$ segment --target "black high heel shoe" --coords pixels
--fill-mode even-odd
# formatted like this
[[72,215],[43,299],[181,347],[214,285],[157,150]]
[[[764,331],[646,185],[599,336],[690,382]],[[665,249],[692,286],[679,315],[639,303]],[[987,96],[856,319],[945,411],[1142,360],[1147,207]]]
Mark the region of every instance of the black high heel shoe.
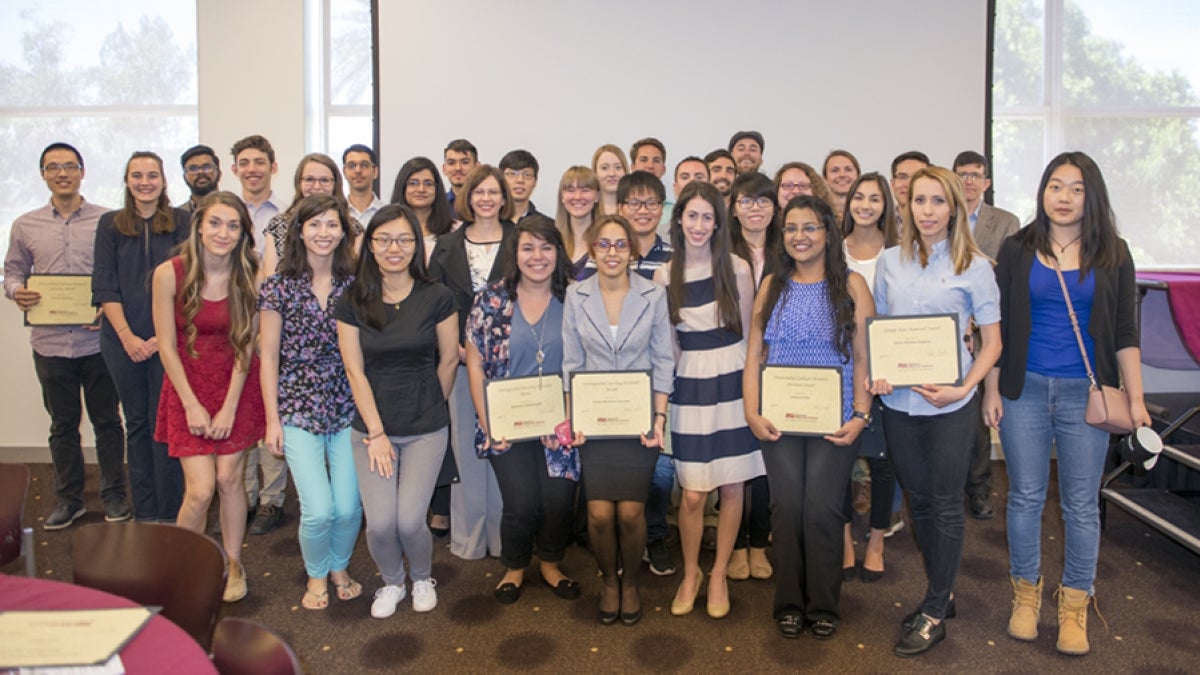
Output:
[[641,619],[643,615],[641,599],[637,587],[634,588],[635,593],[638,593],[638,609],[633,612],[627,612],[623,611],[624,600],[623,596],[625,590],[622,586],[622,610],[619,615],[621,622],[627,626],[632,626],[638,623]]
[[[618,581],[616,585],[618,597],[617,609],[609,611],[605,610],[601,607],[598,608],[598,618],[601,624],[606,625],[611,625],[615,623],[620,616],[620,585]],[[605,590],[601,590],[601,596],[600,603],[603,604]]]

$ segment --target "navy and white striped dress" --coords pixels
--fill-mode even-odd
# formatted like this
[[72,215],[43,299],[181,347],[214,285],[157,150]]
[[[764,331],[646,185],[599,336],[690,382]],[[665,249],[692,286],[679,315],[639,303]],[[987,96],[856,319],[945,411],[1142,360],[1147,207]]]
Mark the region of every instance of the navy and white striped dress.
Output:
[[706,492],[724,485],[740,483],[766,474],[759,444],[746,424],[742,396],[742,375],[746,358],[746,344],[742,335],[719,326],[714,282],[709,268],[697,272],[705,275],[696,279],[692,270],[685,271],[685,290],[680,315],[683,322],[674,326],[681,349],[671,401],[671,432],[675,466],[680,485],[687,490]]

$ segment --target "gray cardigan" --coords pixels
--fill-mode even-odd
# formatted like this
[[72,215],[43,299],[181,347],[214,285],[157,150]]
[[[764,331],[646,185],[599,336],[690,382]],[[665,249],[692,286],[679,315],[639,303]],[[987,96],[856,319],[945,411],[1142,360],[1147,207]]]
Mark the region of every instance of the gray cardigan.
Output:
[[575,371],[617,371],[650,370],[653,391],[671,394],[674,377],[674,356],[666,293],[664,288],[636,274],[629,274],[630,289],[623,303],[616,340],[613,340],[599,287],[599,279],[596,275],[568,287],[564,303],[563,330],[563,360],[562,365],[564,388],[569,393],[571,373]]

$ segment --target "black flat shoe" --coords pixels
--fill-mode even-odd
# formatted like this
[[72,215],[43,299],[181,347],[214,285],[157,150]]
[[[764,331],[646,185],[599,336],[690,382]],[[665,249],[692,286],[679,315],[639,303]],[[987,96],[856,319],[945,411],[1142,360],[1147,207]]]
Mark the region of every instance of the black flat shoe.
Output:
[[863,583],[872,583],[881,579],[884,575],[884,570],[870,570],[864,567],[860,571],[860,578]]
[[520,597],[522,591],[522,587],[510,582],[506,582],[499,585],[494,591],[494,596],[501,604],[511,604],[516,602]]
[[803,619],[799,614],[793,613],[786,613],[776,618],[777,627],[780,633],[784,638],[791,639],[795,639],[799,638],[803,631],[804,624]]
[[620,612],[619,617],[622,623],[627,626],[632,626],[636,624],[641,620],[643,613],[640,607],[638,610],[632,613]]
[[848,567],[843,567],[841,573],[842,582],[847,583],[853,581],[858,575],[858,570],[857,566],[850,566]]
[[450,528],[437,528],[431,526],[429,529],[433,537],[440,539],[446,537],[450,534]]
[[814,638],[821,640],[826,640],[832,638],[836,632],[837,628],[837,624],[831,620],[825,619],[818,619],[812,623],[811,628]]
[[935,624],[926,616],[921,613],[915,621],[914,625],[901,639],[895,646],[893,651],[897,656],[906,657],[916,656],[927,651],[939,642],[945,639],[946,635],[945,622]]
[[579,598],[581,594],[581,588],[579,583],[575,580],[564,578],[555,585],[551,585],[547,580],[543,579],[543,583],[551,588],[552,592],[558,597],[564,599],[571,600]]
[[[910,631],[914,626],[917,619],[922,613],[919,609],[905,616],[902,621],[902,626],[905,631]],[[943,619],[949,619],[956,618],[956,613],[955,600],[951,599],[947,607],[946,613]]]

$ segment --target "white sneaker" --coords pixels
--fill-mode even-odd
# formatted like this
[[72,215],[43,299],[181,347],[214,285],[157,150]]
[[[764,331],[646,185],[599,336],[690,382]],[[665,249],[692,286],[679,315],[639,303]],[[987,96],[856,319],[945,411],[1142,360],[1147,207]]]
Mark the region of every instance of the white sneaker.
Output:
[[[390,585],[386,585],[376,591],[371,608],[371,614],[374,618],[381,619],[388,618],[394,614],[399,603],[406,597],[407,593],[404,586]],[[414,595],[416,590],[414,585]]]
[[437,583],[435,579],[429,577],[429,579],[413,582],[413,587],[412,591],[413,599],[413,610],[416,612],[428,612],[434,609],[437,604],[437,595],[434,589]]

